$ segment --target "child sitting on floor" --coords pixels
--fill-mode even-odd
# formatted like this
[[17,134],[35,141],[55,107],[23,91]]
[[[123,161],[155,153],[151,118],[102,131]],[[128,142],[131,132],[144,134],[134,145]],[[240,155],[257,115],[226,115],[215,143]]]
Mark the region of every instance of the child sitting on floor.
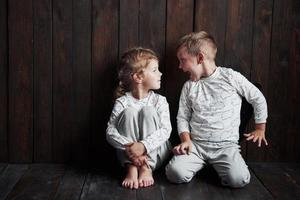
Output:
[[162,73],[159,71],[158,58],[152,50],[143,48],[133,48],[123,54],[120,65],[119,74],[120,83],[117,92],[117,98],[109,120],[106,134],[108,142],[117,149],[117,154],[122,166],[127,167],[127,174],[122,183],[123,188],[137,189],[140,187],[147,187],[154,184],[154,180],[152,175],[152,171],[161,165],[169,155],[171,148],[170,144],[168,140],[170,136],[171,130],[169,107],[166,98],[152,91],[160,88]]

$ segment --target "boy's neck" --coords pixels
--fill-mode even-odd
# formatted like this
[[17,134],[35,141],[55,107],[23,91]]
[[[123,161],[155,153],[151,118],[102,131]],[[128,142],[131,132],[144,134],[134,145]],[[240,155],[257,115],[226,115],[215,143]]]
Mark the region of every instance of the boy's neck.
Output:
[[217,67],[215,64],[215,62],[204,62],[203,65],[204,72],[202,77],[208,77],[212,75],[215,71]]
[[205,78],[211,76],[215,71],[217,67],[218,66],[216,66],[214,61],[207,61],[200,64],[202,65],[196,68],[198,69],[193,75],[195,76],[191,78],[193,79],[191,80],[200,80],[201,78]]

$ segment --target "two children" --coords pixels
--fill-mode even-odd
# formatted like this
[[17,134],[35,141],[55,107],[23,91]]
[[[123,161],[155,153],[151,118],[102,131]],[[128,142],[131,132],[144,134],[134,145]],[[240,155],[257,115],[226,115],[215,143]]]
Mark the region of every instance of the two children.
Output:
[[[263,143],[267,144],[265,137],[265,125],[267,117],[267,106],[265,98],[260,91],[241,74],[229,68],[217,67],[215,63],[217,48],[213,37],[202,30],[201,32],[188,34],[180,40],[177,51],[177,56],[180,62],[179,68],[190,74],[190,79],[184,85],[181,93],[177,118],[178,132],[182,143],[173,148],[174,156],[166,167],[166,176],[171,182],[178,183],[189,182],[198,171],[207,163],[211,164],[220,176],[223,186],[242,187],[250,182],[250,174],[247,166],[240,153],[240,148],[238,144],[241,102],[241,97],[245,97],[254,108],[254,116],[256,124],[254,131],[248,134],[244,134],[247,139],[257,143],[259,147]],[[159,89],[161,74],[158,70],[158,59],[151,50],[140,48],[134,48],[125,53],[121,60],[121,67],[119,72],[120,86],[123,92],[121,97],[116,100],[107,128],[107,139],[118,151],[118,156],[121,164],[127,167],[127,174],[122,185],[128,188],[148,187],[154,183],[152,172],[168,156],[169,144],[168,140],[171,129],[168,104],[165,98],[150,90]]]

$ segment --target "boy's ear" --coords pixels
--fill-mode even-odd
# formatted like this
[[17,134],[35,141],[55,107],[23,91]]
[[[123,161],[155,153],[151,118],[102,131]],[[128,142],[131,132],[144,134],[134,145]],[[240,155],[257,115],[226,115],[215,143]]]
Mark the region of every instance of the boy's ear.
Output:
[[204,55],[200,52],[197,57],[197,64],[202,64],[204,59]]
[[134,73],[133,76],[133,80],[137,83],[142,83],[143,80],[141,75],[137,73]]

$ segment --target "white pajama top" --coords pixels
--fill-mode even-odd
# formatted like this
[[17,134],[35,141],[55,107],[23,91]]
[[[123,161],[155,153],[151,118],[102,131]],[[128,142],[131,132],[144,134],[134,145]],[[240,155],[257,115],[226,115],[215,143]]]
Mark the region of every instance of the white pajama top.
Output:
[[256,123],[265,123],[267,118],[267,104],[263,95],[257,87],[256,87],[243,76],[240,73],[228,68],[221,67],[217,67],[215,71],[211,76],[195,81],[190,80],[185,83],[182,89],[181,93],[177,118],[178,133],[189,132],[193,140],[212,142],[238,142],[239,136],[240,113],[242,98],[243,96],[254,107],[254,118]]
[[118,121],[118,117],[122,112],[125,108],[132,107],[138,110],[145,106],[153,106],[156,110],[158,114],[159,118],[159,129],[158,129],[152,133],[146,138],[141,141],[144,145],[146,149],[147,153],[149,153],[164,143],[169,139],[172,129],[170,119],[169,106],[165,97],[150,91],[146,98],[141,99],[137,99],[132,96],[131,92],[128,92],[124,95],[116,99],[107,127],[106,134],[107,141],[114,147],[118,149],[125,150],[124,145],[128,143],[133,142],[124,136],[120,135],[116,127]]

